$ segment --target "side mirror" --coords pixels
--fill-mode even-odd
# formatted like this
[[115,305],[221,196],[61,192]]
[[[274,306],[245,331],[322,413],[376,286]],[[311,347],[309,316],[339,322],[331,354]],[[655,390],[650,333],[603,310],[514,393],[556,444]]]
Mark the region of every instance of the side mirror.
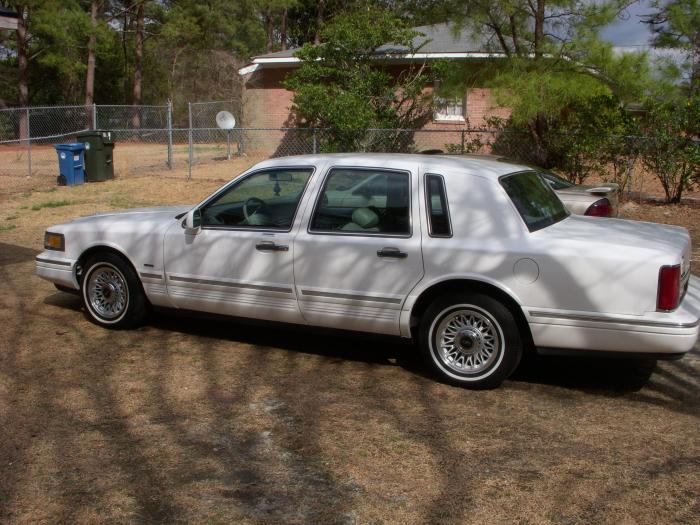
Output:
[[185,229],[185,233],[189,235],[194,235],[198,234],[201,228],[201,210],[197,208],[191,210],[187,213],[183,222],[183,228]]

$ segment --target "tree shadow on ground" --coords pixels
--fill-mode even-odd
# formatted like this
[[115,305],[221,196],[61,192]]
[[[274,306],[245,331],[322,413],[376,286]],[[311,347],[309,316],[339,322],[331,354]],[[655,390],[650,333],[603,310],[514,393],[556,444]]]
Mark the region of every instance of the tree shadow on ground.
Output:
[[[148,323],[151,327],[193,336],[204,337],[321,356],[340,361],[351,361],[383,366],[400,366],[408,372],[423,378],[433,379],[424,366],[416,347],[412,342],[394,337],[321,329],[292,325],[168,310],[154,312]],[[653,359],[623,359],[588,357],[540,356],[529,352],[523,360],[509,381],[515,388],[523,388],[530,383],[578,390],[598,395],[618,396],[638,392],[646,387],[658,390],[677,400],[685,399],[687,394],[700,396],[700,385],[692,378],[694,367],[682,361],[661,362],[661,366]],[[45,298],[44,303],[77,311],[82,310],[80,299],[76,294],[56,293]],[[659,381],[651,383],[652,377],[658,377]],[[684,372],[680,376],[673,371]],[[685,394],[677,392],[680,387]]]
[[24,262],[31,260],[39,253],[37,250],[31,249],[16,245],[0,242],[0,266],[2,266]]
[[[356,361],[387,366],[399,366],[412,374],[433,379],[424,367],[416,346],[407,340],[385,336],[309,328],[305,326],[283,325],[239,319],[227,319],[197,316],[189,317],[184,314],[167,311],[156,314],[149,323],[157,328],[242,343],[328,357],[332,359]],[[526,356],[511,378],[511,382],[522,384],[539,384],[586,391],[600,395],[618,396],[622,394],[639,391],[646,386],[655,372],[664,373],[653,359],[615,359],[588,357],[541,356],[532,354]]]

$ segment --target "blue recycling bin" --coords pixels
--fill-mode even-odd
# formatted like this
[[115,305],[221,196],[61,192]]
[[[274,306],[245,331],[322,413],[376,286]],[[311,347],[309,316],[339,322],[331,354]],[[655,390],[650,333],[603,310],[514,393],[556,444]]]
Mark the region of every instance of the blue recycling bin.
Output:
[[70,143],[68,144],[57,144],[55,147],[58,157],[59,163],[59,175],[57,179],[58,184],[71,186],[85,183],[84,160],[84,144],[80,143]]

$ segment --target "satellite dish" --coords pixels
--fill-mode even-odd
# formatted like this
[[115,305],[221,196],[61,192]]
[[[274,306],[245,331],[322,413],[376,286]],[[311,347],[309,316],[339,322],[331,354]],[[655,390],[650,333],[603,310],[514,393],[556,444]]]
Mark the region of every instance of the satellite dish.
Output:
[[226,111],[219,111],[216,116],[216,123],[219,128],[226,130],[231,130],[235,127],[236,121],[234,117],[230,112]]

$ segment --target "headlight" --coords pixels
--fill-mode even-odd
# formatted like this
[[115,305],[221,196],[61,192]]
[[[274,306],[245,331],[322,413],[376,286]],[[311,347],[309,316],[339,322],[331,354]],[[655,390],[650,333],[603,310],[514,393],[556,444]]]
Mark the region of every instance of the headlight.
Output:
[[44,238],[44,247],[46,250],[65,251],[65,239],[63,234],[49,232],[47,231]]

